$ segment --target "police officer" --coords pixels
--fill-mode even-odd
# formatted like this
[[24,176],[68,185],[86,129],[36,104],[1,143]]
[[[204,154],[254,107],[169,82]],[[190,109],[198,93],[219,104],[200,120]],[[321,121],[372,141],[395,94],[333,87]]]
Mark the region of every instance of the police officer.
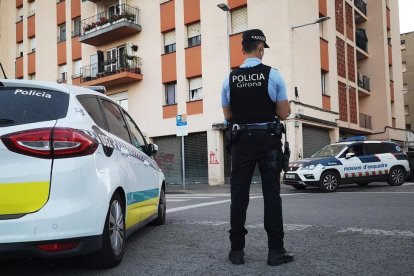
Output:
[[268,265],[274,266],[293,261],[293,255],[286,252],[283,242],[284,236],[281,199],[280,194],[280,176],[282,165],[282,149],[280,120],[284,120],[290,115],[290,106],[287,98],[285,82],[279,72],[261,63],[264,53],[264,48],[270,48],[266,43],[266,39],[262,31],[258,29],[244,31],[242,42],[245,61],[239,68],[233,71],[224,81],[222,93],[222,102],[223,112],[226,120],[232,122],[232,143],[231,147],[232,159],[231,190],[231,228],[230,232],[231,250],[229,256],[230,261],[234,264],[244,264],[245,235],[249,232],[245,229],[246,213],[249,201],[249,190],[256,163],[258,163],[262,180],[262,188],[264,199],[264,226],[268,236]]

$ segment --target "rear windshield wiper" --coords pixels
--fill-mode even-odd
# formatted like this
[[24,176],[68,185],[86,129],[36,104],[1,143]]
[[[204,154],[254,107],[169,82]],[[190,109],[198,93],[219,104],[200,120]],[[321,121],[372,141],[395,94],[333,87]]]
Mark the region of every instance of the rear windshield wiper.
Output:
[[0,118],[0,125],[5,125],[14,124],[15,122],[14,120],[5,118]]

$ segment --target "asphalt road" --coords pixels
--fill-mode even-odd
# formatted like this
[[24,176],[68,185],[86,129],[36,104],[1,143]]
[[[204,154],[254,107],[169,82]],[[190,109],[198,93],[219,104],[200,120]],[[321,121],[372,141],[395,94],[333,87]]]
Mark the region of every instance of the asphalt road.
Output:
[[68,259],[55,261],[25,260],[0,261],[0,275],[154,275],[414,275],[414,183],[408,183],[401,187],[391,187],[386,184],[375,183],[365,188],[352,185],[339,189],[337,193],[323,194],[314,189],[302,191],[297,191],[289,187],[282,187],[285,228],[285,247],[295,254],[295,261],[278,267],[266,266],[267,250],[266,234],[263,228],[263,203],[260,186],[254,185],[251,189],[251,197],[247,221],[246,264],[241,266],[233,266],[227,259],[229,247],[228,235],[229,225],[229,187],[210,188],[203,186],[190,187],[186,192],[176,187],[169,187],[167,198],[168,205],[167,224],[160,227],[147,226],[140,230],[128,240],[124,260],[120,266],[111,270],[92,270],[84,268],[78,259]]

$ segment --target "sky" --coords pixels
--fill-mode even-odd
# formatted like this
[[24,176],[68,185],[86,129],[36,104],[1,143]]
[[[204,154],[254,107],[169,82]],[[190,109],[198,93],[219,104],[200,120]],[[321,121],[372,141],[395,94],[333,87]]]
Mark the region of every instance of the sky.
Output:
[[400,20],[400,33],[405,33],[414,31],[414,15],[413,17],[414,11],[414,0],[399,0]]

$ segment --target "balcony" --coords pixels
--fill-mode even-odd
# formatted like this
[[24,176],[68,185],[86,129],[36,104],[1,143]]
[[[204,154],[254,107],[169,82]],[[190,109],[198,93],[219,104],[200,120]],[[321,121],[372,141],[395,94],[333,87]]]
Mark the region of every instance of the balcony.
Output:
[[354,0],[355,7],[364,15],[366,16],[367,14],[367,4],[362,0]]
[[363,92],[370,92],[370,79],[366,76],[358,72],[358,87],[366,91]]
[[358,28],[355,33],[357,50],[357,61],[365,59],[369,57],[368,50],[368,39],[366,33],[364,29]]
[[361,113],[359,113],[359,126],[362,128],[368,129],[372,129],[372,117],[368,115]]
[[112,10],[107,10],[89,18],[82,20],[82,33],[79,39],[80,42],[94,46],[98,46],[109,43],[115,40],[123,38],[141,32],[141,26],[139,22],[139,9],[133,7],[125,4],[118,5],[116,11]]
[[122,56],[118,56],[112,59],[108,59],[99,61],[99,57],[97,63],[88,65],[81,68],[80,85],[85,86],[103,85],[107,88],[109,88],[142,80],[143,77],[141,73],[141,58],[134,56],[124,55]]

